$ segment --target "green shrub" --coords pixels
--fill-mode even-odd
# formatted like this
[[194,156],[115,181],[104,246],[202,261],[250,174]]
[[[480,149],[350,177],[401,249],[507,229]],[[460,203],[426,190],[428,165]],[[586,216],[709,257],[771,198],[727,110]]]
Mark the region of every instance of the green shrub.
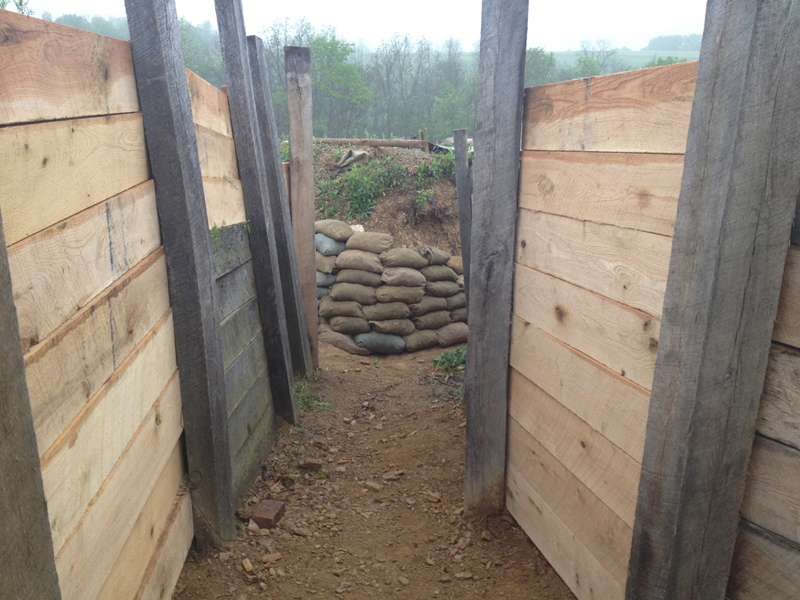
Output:
[[467,352],[466,348],[458,347],[451,350],[446,350],[441,354],[437,358],[433,359],[433,365],[440,368],[445,372],[449,372],[457,368],[466,364],[466,356]]

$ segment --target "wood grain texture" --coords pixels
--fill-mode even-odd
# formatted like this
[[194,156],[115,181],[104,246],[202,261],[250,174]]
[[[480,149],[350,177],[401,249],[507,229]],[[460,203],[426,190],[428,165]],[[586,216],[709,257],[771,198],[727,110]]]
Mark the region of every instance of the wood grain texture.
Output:
[[252,259],[248,231],[245,223],[240,223],[216,231],[212,237],[212,258],[214,265],[214,276],[218,279],[248,261]]
[[[262,466],[268,459],[276,434],[277,421],[275,417],[274,405],[268,399],[257,393],[259,388],[255,387],[253,395],[248,394],[240,407],[245,406],[251,407],[242,411],[241,415],[234,413],[231,420],[231,426],[238,428],[236,434],[236,443],[244,437],[240,447],[236,449],[236,444],[232,444],[232,452],[236,452],[234,459],[234,470],[233,477],[235,494],[239,497],[243,497],[247,492],[260,472]],[[258,407],[263,407],[266,402],[266,408],[259,413]]]
[[772,335],[774,340],[800,349],[800,246],[791,246],[787,255],[777,314]]
[[252,260],[243,264],[220,278],[216,282],[216,302],[217,318],[221,322],[248,301],[256,297],[255,276]]
[[[263,366],[261,371],[245,392],[241,400],[237,405],[229,418],[229,428],[231,453],[234,458],[234,481],[236,481],[237,457],[260,421],[264,417],[274,420],[274,410],[272,406],[266,370]],[[245,469],[249,469],[249,465],[242,465]],[[268,443],[264,446],[270,447],[272,443]]]
[[708,6],[677,217],[650,410],[626,597],[630,600],[673,598],[706,600],[725,596],[758,410],[800,183],[800,130],[795,125],[799,117],[800,1],[790,0],[771,2],[710,0]]
[[202,176],[206,178],[215,178],[230,179],[235,181],[239,179],[239,173],[234,140],[231,134],[225,135],[201,125],[195,124],[195,132]]
[[626,305],[644,311],[660,319],[669,266],[672,238],[659,235],[520,209],[517,229],[516,262],[556,277]]
[[770,353],[766,376],[760,404],[756,429],[759,434],[800,450],[800,351],[773,344]]
[[252,339],[261,332],[261,325],[257,301],[253,298],[236,310],[222,321],[220,326],[222,339],[223,357],[223,363],[226,370],[247,346]]
[[453,131],[454,137],[454,151],[455,169],[460,232],[461,250],[463,264],[465,288],[468,303],[469,293],[471,242],[472,212],[472,181],[470,175],[470,162],[468,148],[467,129],[458,129]]
[[129,43],[124,41],[21,15],[5,10],[0,15],[0,38],[5,49],[3,68],[0,74],[0,125],[134,112],[139,110]]
[[202,181],[207,211],[209,229],[226,227],[247,221],[241,187],[241,181],[231,179],[204,177]]
[[523,80],[528,16],[528,0],[482,0],[481,44],[475,136],[475,147],[481,149],[475,159],[470,242],[470,315],[483,315],[470,324],[464,395],[467,412],[465,460],[465,513],[470,514],[502,510],[505,504],[506,397],[508,388],[508,362],[512,292],[514,241],[516,225]]
[[680,64],[573,80],[526,89],[523,134],[523,149],[529,150],[667,153],[684,154],[698,64],[691,62]]
[[193,123],[202,127],[228,137],[232,137],[232,131],[227,94],[187,68],[186,73]]
[[225,375],[226,381],[226,395],[228,403],[228,418],[234,412],[250,388],[256,380],[267,368],[267,360],[262,336],[257,333],[254,337],[226,371]]
[[0,128],[0,146],[3,150],[4,161],[0,161],[0,208],[3,212],[6,231],[6,244],[10,245],[145,181],[149,178],[141,114],[122,115],[12,126]]
[[522,208],[598,223],[602,223],[669,236],[673,234],[684,159],[681,155],[612,153],[523,151],[521,159],[519,204]]

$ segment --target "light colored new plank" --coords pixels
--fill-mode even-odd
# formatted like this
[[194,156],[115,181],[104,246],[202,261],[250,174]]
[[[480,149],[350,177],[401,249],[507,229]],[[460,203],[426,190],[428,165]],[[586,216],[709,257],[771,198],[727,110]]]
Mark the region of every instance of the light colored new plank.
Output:
[[558,339],[589,356],[625,377],[649,390],[652,384],[660,327],[660,320],[650,315],[618,303],[559,279],[516,263],[513,308],[513,313]]
[[632,535],[632,528],[626,524],[543,447],[512,417],[509,421],[508,463],[531,485],[557,516],[603,566],[621,586],[625,586]]
[[726,596],[730,600],[796,600],[800,589],[800,547],[742,520],[737,538]]
[[215,227],[222,228],[247,221],[242,194],[241,181],[233,179],[229,180],[223,178],[203,177],[203,187],[206,204],[209,230]]
[[147,180],[149,176],[141,114],[131,114],[13,126],[0,128],[0,153],[4,157],[0,164],[0,208],[3,214],[6,242],[9,246],[29,236]]
[[698,63],[692,62],[550,84],[525,90],[523,133],[523,148],[528,150],[630,152],[683,154],[685,150]]
[[800,246],[790,246],[785,267],[778,311],[773,331],[773,339],[785,344],[800,348]]
[[674,226],[683,168],[682,155],[524,151],[521,156],[520,179],[520,207],[597,223],[605,223],[621,227],[671,236]]
[[518,372],[512,368],[510,375],[509,398],[509,414],[580,481],[628,525],[633,526],[641,466],[630,457]]
[[54,547],[58,553],[121,455],[147,413],[177,368],[176,364],[172,316],[171,312],[165,316],[114,373],[110,379],[88,403],[56,441],[41,457],[42,474],[51,523]]
[[537,547],[579,600],[623,600],[624,590],[575,536],[517,471],[510,464],[507,469],[506,482],[507,508]]
[[660,318],[666,285],[672,242],[670,237],[548,214],[520,209],[517,228],[516,262],[564,280]]
[[98,600],[116,600],[134,597],[148,566],[150,558],[156,550],[161,533],[167,530],[173,504],[183,480],[184,470],[183,455],[181,445],[176,444],[162,472],[133,527],[103,587],[98,596]]
[[161,395],[144,418],[104,483],[102,488],[83,515],[76,529],[56,556],[56,564],[64,600],[81,600],[97,597],[107,580],[157,481],[179,442],[182,431],[181,402],[179,378],[176,372]]
[[169,308],[166,266],[163,250],[158,250],[143,260],[25,356],[26,374],[40,457],[47,450],[84,406],[97,392]]
[[109,201],[91,207],[49,228],[23,240],[9,249],[9,259],[14,289],[14,298],[18,313],[20,333],[25,351],[46,338],[97,295],[159,246],[161,242],[154,187],[151,179]]
[[201,172],[203,177],[228,179],[235,181],[239,180],[239,176],[234,141],[232,135],[224,135],[201,125],[194,126],[198,148]]
[[512,316],[510,365],[612,442],[638,462],[642,460],[649,403],[649,392],[619,375],[587,356],[566,345],[516,316]]
[[193,121],[196,124],[226,136],[232,136],[231,125],[227,94],[206,81],[187,68],[186,71]]
[[61,119],[139,111],[139,107],[129,43],[124,41],[5,11],[0,14],[0,37],[6,50],[0,75],[0,125],[15,123]]
[[770,353],[765,382],[759,408],[757,431],[766,437],[776,440],[800,450],[800,351],[773,344]]

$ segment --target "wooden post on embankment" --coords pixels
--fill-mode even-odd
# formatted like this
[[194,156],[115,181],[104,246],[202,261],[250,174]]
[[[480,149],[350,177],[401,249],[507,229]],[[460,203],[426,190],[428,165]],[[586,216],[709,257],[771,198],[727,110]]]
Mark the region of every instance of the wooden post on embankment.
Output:
[[467,133],[467,129],[458,129],[453,131],[454,137],[454,155],[456,176],[457,198],[459,215],[460,233],[464,276],[465,292],[468,303],[469,301],[470,259],[472,212],[472,182],[470,176]]
[[292,224],[308,333],[314,369],[319,367],[318,348],[318,324],[316,294],[316,278],[314,229],[315,199],[313,164],[312,100],[311,93],[311,50],[306,47],[285,47],[285,61],[290,149],[290,176]]
[[682,179],[649,414],[626,591],[626,599],[720,600],[725,598],[759,406],[800,183],[800,75],[800,2],[794,0],[770,2],[709,0]]
[[310,374],[313,369],[305,315],[302,298],[287,189],[285,182],[271,92],[269,84],[266,60],[262,40],[256,36],[248,36],[247,40],[251,73],[253,84],[262,151],[264,157],[270,203],[274,227],[290,350],[294,372],[302,376]]
[[528,15],[528,0],[483,0],[477,120],[474,136],[476,149],[470,251],[470,329],[465,387],[467,414],[465,482],[465,510],[470,514],[503,510],[505,497],[505,476],[508,369],[514,250],[516,227],[524,68]]

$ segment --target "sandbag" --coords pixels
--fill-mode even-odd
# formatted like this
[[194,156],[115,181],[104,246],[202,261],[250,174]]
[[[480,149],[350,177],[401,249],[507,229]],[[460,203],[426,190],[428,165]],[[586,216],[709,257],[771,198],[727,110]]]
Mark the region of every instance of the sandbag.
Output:
[[465,291],[465,283],[464,274],[460,275],[457,282],[461,291]]
[[332,286],[330,297],[336,301],[355,301],[362,305],[370,305],[374,304],[378,301],[376,297],[376,289],[371,287],[348,283],[337,283]]
[[418,317],[414,317],[413,321],[417,329],[423,330],[428,329],[438,329],[450,323],[450,313],[447,311],[434,311]]
[[405,343],[402,337],[396,335],[373,332],[355,335],[353,338],[357,346],[368,349],[372,352],[380,354],[391,354],[402,353],[405,349]]
[[324,273],[317,271],[316,274],[316,285],[319,287],[329,287],[334,284],[337,280],[337,276],[333,274],[328,273]]
[[467,342],[468,338],[468,326],[464,323],[452,323],[436,330],[437,337],[440,346],[445,347]]
[[353,283],[366,286],[377,287],[381,286],[381,275],[367,271],[352,269],[344,269],[337,274],[336,282],[347,283]]
[[421,272],[427,280],[432,282],[441,281],[448,281],[456,283],[458,280],[458,276],[453,270],[446,266],[442,265],[432,265],[422,269]]
[[352,236],[353,232],[352,228],[346,223],[336,220],[323,220],[315,222],[315,234],[320,233],[336,241],[345,242]]
[[384,267],[404,267],[416,269],[420,269],[428,265],[427,259],[423,258],[419,253],[412,249],[406,248],[395,248],[385,251],[379,255]]
[[464,292],[459,293],[445,299],[446,305],[447,310],[453,311],[454,310],[466,307],[466,297]]
[[464,307],[453,310],[450,313],[450,323],[460,322],[467,323],[467,309]]
[[367,306],[363,307],[363,313],[366,319],[370,321],[377,321],[399,319],[405,319],[409,317],[411,313],[407,304],[400,302],[392,302],[390,303],[379,303],[372,306]]
[[393,334],[402,336],[411,335],[416,329],[414,323],[407,319],[396,319],[392,320],[370,321],[369,323],[375,332]]
[[429,296],[424,296],[420,303],[410,305],[411,314],[415,316],[421,316],[428,313],[447,309],[447,299]]
[[406,350],[409,352],[413,352],[438,345],[438,337],[435,330],[418,330],[410,335],[402,337],[406,344]]
[[426,278],[420,271],[405,267],[394,267],[385,269],[381,277],[381,281],[387,285],[411,287],[423,287],[426,283]]
[[464,270],[463,267],[463,261],[462,257],[458,256],[451,256],[450,260],[445,264],[450,268],[458,275],[463,275]]
[[428,261],[428,265],[444,265],[450,260],[450,254],[440,249],[426,245],[418,245],[415,249],[415,251]]
[[419,303],[422,299],[424,295],[424,288],[418,287],[391,286],[385,285],[377,288],[377,301],[382,303],[397,302],[403,302],[407,304]]
[[440,297],[449,297],[458,294],[460,290],[458,284],[450,281],[437,281],[435,282],[428,282],[425,287],[425,293],[431,296]]
[[337,256],[346,249],[345,242],[339,242],[321,233],[315,233],[315,246],[317,251],[326,256]]
[[320,325],[319,330],[319,341],[330,345],[352,354],[364,356],[371,354],[369,350],[357,346],[353,340],[352,336],[335,332],[327,325]]
[[321,299],[319,309],[319,314],[322,318],[329,319],[336,316],[346,316],[364,318],[365,316],[361,306],[358,302],[352,301],[336,301],[330,296],[326,296]]
[[342,270],[347,269],[353,269],[366,271],[379,274],[383,273],[383,267],[378,254],[361,250],[352,250],[348,249],[338,256],[336,260],[336,267]]
[[318,286],[316,289],[316,295],[317,299],[320,299],[327,296],[331,294],[331,289],[330,287],[326,287]]
[[327,257],[317,251],[315,254],[315,265],[316,271],[325,274],[330,274],[337,270],[336,263],[337,257],[333,256]]
[[369,232],[354,232],[352,236],[347,241],[347,249],[359,250],[376,253],[380,253],[393,248],[393,239],[391,235],[385,233]]
[[329,323],[332,330],[336,332],[351,335],[362,333],[366,333],[370,331],[370,324],[364,319],[353,317],[338,316],[331,318]]

